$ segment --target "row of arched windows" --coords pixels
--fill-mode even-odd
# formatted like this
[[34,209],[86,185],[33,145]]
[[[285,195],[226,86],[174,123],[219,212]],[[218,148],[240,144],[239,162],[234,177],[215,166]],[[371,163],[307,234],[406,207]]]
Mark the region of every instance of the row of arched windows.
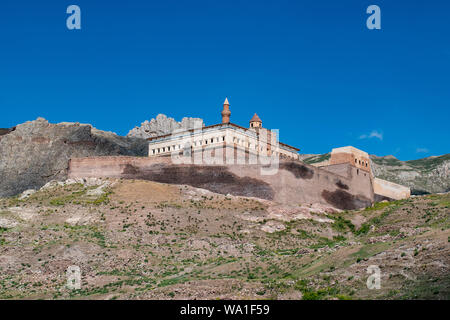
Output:
[[[243,147],[256,150],[256,152],[263,152],[264,147],[255,143],[252,143],[241,138],[233,137],[232,142]],[[212,137],[212,138],[196,140],[192,142],[191,147],[196,147],[221,142],[225,142],[225,136]],[[168,146],[160,147],[151,149],[151,155],[155,155],[178,150],[182,150],[184,147],[180,144],[174,144]],[[287,153],[274,151],[275,155],[280,155],[291,158],[295,158],[295,156]]]
[[356,159],[355,157],[355,164],[356,164],[360,163],[358,164],[362,166],[368,167],[368,161],[363,160],[359,159]]

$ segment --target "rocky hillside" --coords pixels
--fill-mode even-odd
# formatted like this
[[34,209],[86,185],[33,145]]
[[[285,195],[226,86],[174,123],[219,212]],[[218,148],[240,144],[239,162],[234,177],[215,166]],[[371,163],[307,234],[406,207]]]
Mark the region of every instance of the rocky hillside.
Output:
[[130,137],[144,138],[148,138],[171,133],[177,130],[181,130],[192,129],[197,126],[198,127],[204,126],[203,120],[200,118],[196,118],[184,117],[181,122],[178,122],[174,119],[167,116],[163,114],[158,114],[156,118],[155,118],[150,121],[147,120],[142,123],[140,127],[136,127],[131,130],[130,131],[127,136]]
[[412,194],[437,193],[450,191],[450,154],[446,154],[438,157],[430,157],[417,160],[401,161],[392,156],[380,157],[371,155],[372,164],[372,168],[374,175],[380,178],[405,185],[411,188]]
[[27,189],[35,189],[40,187],[51,180],[66,180],[67,174],[68,160],[72,157],[116,155],[144,156],[148,154],[148,146],[145,140],[136,138],[122,137],[110,132],[106,132],[95,129],[91,125],[75,123],[66,123],[52,124],[44,119],[39,119],[21,124],[12,129],[0,131],[0,197],[15,195]]
[[[393,156],[386,156],[382,157],[370,155],[372,170],[376,177],[404,185],[410,187],[413,194],[419,195],[420,194],[450,192],[450,154],[446,154],[438,157],[430,157],[417,160],[403,161],[397,159]],[[310,154],[302,156],[302,160],[309,164],[318,163],[330,159],[330,153],[319,155]]]
[[41,118],[18,125],[12,128],[0,129],[0,197],[15,195],[25,190],[38,188],[51,180],[66,180],[68,161],[71,157],[127,155],[134,156],[148,156],[148,145],[145,138],[171,133],[176,130],[188,129],[204,125],[202,119],[185,117],[179,122],[160,113],[156,118],[145,122],[130,131],[126,137],[119,136],[113,133],[95,129],[90,124],[67,123],[52,124]]
[[[0,199],[0,299],[330,299],[450,299],[450,235],[450,194],[421,196],[405,200],[383,203],[360,211],[338,211],[322,206],[297,205],[287,206],[264,200],[218,194],[184,185],[170,185],[148,181],[111,179],[107,180],[87,179],[48,184],[39,191],[27,197]],[[78,266],[81,272],[81,289],[66,288],[66,271],[69,266]],[[381,279],[380,289],[370,290],[366,287],[369,266],[379,266]]]

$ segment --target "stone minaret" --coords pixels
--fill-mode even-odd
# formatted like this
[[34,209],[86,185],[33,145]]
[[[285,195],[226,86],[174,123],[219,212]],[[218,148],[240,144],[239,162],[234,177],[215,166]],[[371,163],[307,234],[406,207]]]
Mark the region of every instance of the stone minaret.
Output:
[[230,117],[231,113],[229,109],[229,104],[227,98],[226,98],[223,105],[223,109],[221,113],[222,117],[222,122],[223,124],[227,124],[230,123]]

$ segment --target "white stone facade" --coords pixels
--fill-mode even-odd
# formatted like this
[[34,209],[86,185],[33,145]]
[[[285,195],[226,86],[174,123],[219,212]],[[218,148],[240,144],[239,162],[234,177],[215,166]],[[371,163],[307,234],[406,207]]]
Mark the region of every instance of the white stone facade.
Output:
[[279,156],[299,160],[298,149],[278,142],[276,136],[276,131],[271,131],[261,128],[257,131],[253,129],[244,128],[231,123],[226,124],[221,124],[190,130],[179,132],[175,132],[172,134],[149,139],[149,156],[169,156],[175,153],[185,153],[187,150],[191,152],[204,152],[205,150],[229,148],[237,150],[250,155]]

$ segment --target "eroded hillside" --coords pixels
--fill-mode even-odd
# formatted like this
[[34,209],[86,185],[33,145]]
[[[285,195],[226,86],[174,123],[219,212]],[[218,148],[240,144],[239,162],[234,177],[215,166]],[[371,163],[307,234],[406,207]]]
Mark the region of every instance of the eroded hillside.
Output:
[[[378,203],[376,207],[358,211],[337,212],[331,208],[315,205],[281,206],[271,202],[250,198],[221,195],[190,187],[135,180],[102,180],[92,179],[84,182],[50,183],[33,195],[0,200],[0,299],[171,299],[412,299],[450,299],[450,276],[449,215],[450,195],[434,195],[387,203]],[[73,265],[81,267],[82,285],[81,290],[69,290],[66,286],[66,269]],[[378,265],[381,270],[381,290],[368,290],[366,286],[368,265]]]

